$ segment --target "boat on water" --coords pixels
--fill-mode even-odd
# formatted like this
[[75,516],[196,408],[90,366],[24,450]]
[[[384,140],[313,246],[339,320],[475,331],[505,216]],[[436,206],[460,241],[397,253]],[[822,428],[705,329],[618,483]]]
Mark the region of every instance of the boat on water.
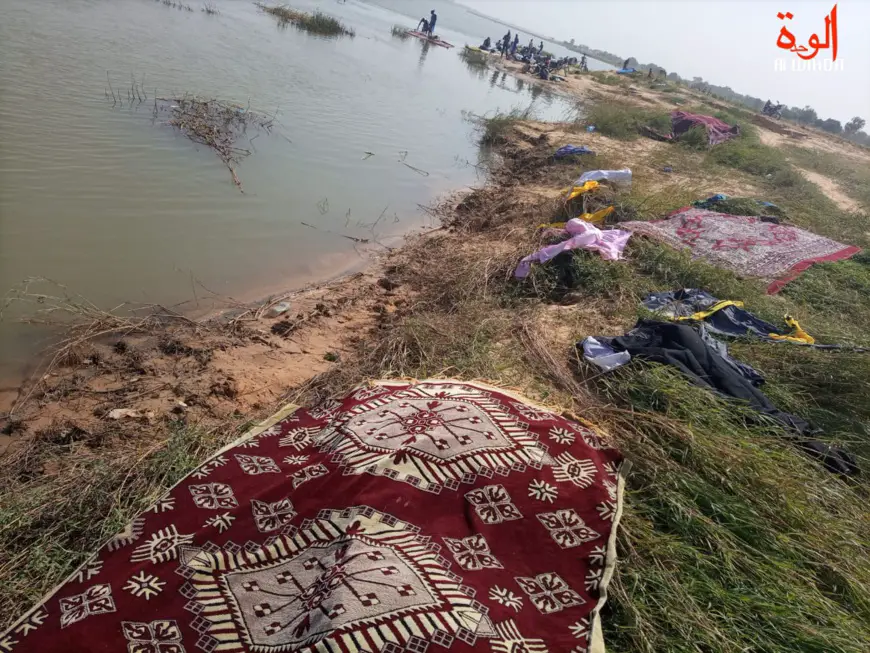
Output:
[[430,37],[425,33],[415,30],[408,30],[406,33],[419,39],[427,42],[431,44],[447,48],[452,48],[455,46],[437,37]]

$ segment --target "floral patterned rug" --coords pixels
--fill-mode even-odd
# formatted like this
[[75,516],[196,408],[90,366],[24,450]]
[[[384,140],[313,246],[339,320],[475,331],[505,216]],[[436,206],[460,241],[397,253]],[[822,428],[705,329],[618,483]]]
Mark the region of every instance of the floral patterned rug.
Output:
[[288,408],[238,442],[213,456],[119,533],[74,574],[0,638],[0,652],[39,651],[148,653],[334,651],[403,652],[489,650],[499,653],[560,651],[603,652],[599,614],[615,564],[614,539],[621,508],[621,458],[588,425],[561,416],[508,391],[476,383],[434,380],[422,382],[379,382],[359,388],[345,398],[309,410]]
[[798,228],[769,221],[759,217],[730,215],[692,207],[678,210],[663,220],[651,222],[627,222],[618,224],[621,228],[658,239],[676,248],[690,247],[693,257],[704,259],[714,265],[731,270],[740,276],[760,278],[768,283],[768,293],[773,294],[780,291],[786,284],[815,263],[846,259],[860,252],[860,248],[843,244]]

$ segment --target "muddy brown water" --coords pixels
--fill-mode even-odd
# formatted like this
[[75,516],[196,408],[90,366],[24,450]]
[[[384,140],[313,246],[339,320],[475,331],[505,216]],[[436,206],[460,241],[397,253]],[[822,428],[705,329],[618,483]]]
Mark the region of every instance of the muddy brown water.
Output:
[[[504,29],[443,0],[428,1],[439,10],[438,33],[460,48],[450,50],[391,37],[391,24],[415,25],[415,2],[294,2],[300,9],[322,8],[356,29],[356,38],[327,39],[280,27],[246,0],[218,0],[219,16],[207,15],[191,0],[192,13],[171,8],[155,0],[4,0],[0,30],[0,293],[33,276],[51,278],[106,309],[126,301],[177,304],[184,310],[203,309],[211,292],[248,300],[340,274],[360,264],[377,245],[362,246],[337,234],[385,241],[427,222],[419,207],[443,193],[479,183],[478,150],[467,116],[532,105],[542,119],[563,118],[571,108],[556,97],[499,73],[470,70],[456,55],[463,44],[499,36]],[[234,102],[277,115],[276,129],[253,140],[254,153],[237,168],[246,194],[237,191],[225,166],[208,148],[196,146],[153,117],[149,101],[113,107],[105,88],[128,89],[133,77],[143,85],[149,97],[188,93]],[[0,323],[0,378],[14,378],[25,371],[50,334],[17,323],[21,308],[7,307]]]

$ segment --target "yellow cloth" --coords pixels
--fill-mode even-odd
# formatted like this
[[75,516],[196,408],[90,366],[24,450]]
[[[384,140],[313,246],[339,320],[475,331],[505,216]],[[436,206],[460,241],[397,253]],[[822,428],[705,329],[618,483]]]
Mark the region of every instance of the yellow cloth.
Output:
[[587,181],[581,186],[575,186],[568,188],[566,188],[564,192],[570,192],[566,199],[567,202],[584,193],[597,189],[600,184],[596,181]]
[[787,335],[780,335],[773,333],[769,334],[770,337],[775,340],[781,340],[798,343],[810,344],[810,345],[815,343],[815,339],[802,329],[798,321],[789,315],[786,315],[784,319],[787,326],[792,327],[792,333]]
[[584,214],[579,217],[581,219],[594,224],[603,223],[606,217],[615,211],[614,206],[610,206],[591,214]]
[[[615,211],[614,206],[610,206],[593,213],[586,213],[579,216],[576,218],[578,219],[595,224],[603,223],[606,217]],[[565,229],[566,222],[555,222],[551,223],[543,223],[538,226],[542,229],[547,228],[561,229]]]

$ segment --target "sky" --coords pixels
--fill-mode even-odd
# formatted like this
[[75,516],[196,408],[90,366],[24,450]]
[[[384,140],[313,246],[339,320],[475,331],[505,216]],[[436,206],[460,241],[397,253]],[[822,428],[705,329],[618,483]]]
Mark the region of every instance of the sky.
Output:
[[[785,26],[799,44],[806,44],[813,33],[824,43],[825,20],[834,5],[834,0],[731,0],[456,0],[480,12],[560,40],[570,40],[626,58],[633,57],[642,63],[654,63],[685,78],[700,77],[714,84],[731,87],[734,91],[795,106],[813,105],[821,118],[833,117],[844,122],[857,115],[870,121],[870,0],[840,0],[837,5],[838,64],[843,64],[840,70],[792,70],[792,61],[801,62],[795,53],[776,47],[781,28]],[[831,50],[822,49],[811,63],[831,60]],[[794,14],[792,19],[778,19],[778,12]]]

